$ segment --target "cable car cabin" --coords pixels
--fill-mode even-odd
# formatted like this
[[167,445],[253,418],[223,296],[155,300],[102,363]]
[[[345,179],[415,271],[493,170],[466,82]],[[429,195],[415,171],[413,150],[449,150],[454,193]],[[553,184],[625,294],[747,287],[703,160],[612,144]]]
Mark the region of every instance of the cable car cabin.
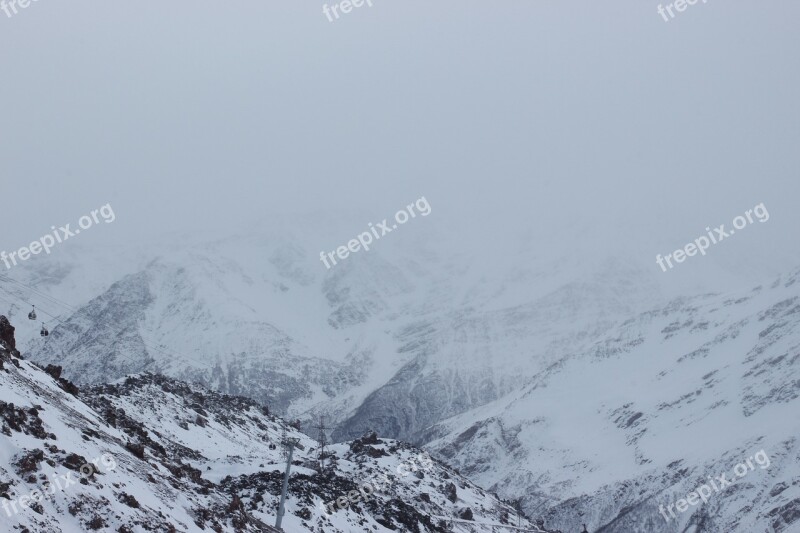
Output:
[[42,330],[41,328],[40,335],[41,337],[45,337],[49,336],[49,332],[43,322],[42,326]]
[[35,312],[35,306],[33,306],[33,310],[28,314],[28,318],[31,320],[36,320],[37,316]]

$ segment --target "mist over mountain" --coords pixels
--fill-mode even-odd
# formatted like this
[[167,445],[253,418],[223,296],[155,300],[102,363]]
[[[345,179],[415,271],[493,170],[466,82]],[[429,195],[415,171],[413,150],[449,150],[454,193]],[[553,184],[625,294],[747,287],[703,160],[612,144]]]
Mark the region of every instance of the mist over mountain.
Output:
[[800,533],[800,456],[797,415],[800,392],[800,209],[800,99],[800,2],[617,1],[613,3],[388,1],[103,3],[0,0],[0,505],[0,533],[276,532]]
[[[349,258],[330,270],[306,260],[313,254],[298,231],[288,234],[271,231],[264,237],[235,237],[167,248],[150,258],[139,250],[125,252],[103,270],[107,284],[78,297],[69,278],[82,269],[68,259],[45,258],[20,271],[4,296],[37,303],[37,308],[58,315],[46,340],[38,336],[38,325],[23,318],[28,309],[16,305],[10,315],[21,320],[20,343],[23,354],[42,365],[60,365],[66,377],[83,387],[115,381],[143,371],[161,374],[224,394],[248,397],[287,417],[298,418],[309,436],[322,415],[331,427],[328,436],[335,442],[351,441],[369,433],[417,444],[504,499],[521,501],[525,513],[565,532],[589,523],[606,531],[673,531],[677,524],[703,523],[707,529],[745,530],[766,523],[780,532],[793,522],[798,506],[794,412],[800,391],[797,387],[798,270],[738,291],[708,292],[676,296],[677,290],[662,282],[662,271],[609,256],[587,264],[564,256],[544,257],[522,243],[514,249],[513,270],[493,267],[472,254],[439,254],[413,235],[393,235],[389,246]],[[754,471],[732,498],[721,492],[708,505],[665,522],[658,510],[693,490],[700,480],[727,470],[761,450],[769,455],[771,467]],[[77,304],[47,298],[27,283],[47,276],[49,294],[71,295]],[[130,256],[138,256],[139,266],[131,268]]]

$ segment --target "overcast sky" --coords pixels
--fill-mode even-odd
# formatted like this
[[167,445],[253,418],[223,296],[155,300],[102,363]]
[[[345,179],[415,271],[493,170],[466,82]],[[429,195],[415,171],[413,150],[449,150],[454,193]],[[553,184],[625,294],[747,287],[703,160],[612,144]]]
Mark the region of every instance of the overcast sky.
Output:
[[87,238],[86,242],[127,242],[166,232],[206,228],[249,229],[267,213],[303,214],[322,209],[345,212],[364,210],[387,216],[424,194],[446,225],[457,229],[467,247],[529,228],[543,236],[586,230],[595,245],[630,240],[643,258],[667,253],[763,201],[771,220],[727,245],[725,260],[782,268],[799,265],[800,76],[800,4],[794,0],[700,2],[665,23],[654,0],[580,1],[437,2],[376,0],[329,23],[317,1],[218,2],[178,0],[154,3],[39,0],[9,19],[0,11],[0,208],[4,219],[0,249],[13,250],[105,203],[112,203],[118,220]]

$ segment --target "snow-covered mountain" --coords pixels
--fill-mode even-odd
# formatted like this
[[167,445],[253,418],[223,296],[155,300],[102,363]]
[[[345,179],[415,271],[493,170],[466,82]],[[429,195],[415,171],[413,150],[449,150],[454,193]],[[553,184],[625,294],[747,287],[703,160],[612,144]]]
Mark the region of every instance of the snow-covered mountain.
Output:
[[[571,530],[585,521],[605,532],[654,531],[800,531],[800,342],[800,269],[770,284],[737,294],[708,294],[674,300],[665,306],[636,315],[597,338],[587,350],[568,353],[516,393],[423,430],[415,437],[475,480],[502,493],[523,495],[530,512],[544,511],[550,525]],[[708,504],[664,519],[659,508],[686,496],[712,476],[728,473],[763,449],[771,464],[752,470],[735,485],[712,497]]]
[[[406,243],[400,234],[391,249],[372,251],[327,271],[300,239],[277,231],[271,238],[244,237],[162,248],[77,253],[73,257],[45,258],[12,274],[20,284],[3,283],[0,297],[8,301],[8,314],[22,319],[29,310],[21,302],[32,302],[59,320],[41,314],[53,330],[46,342],[38,338],[38,324],[20,320],[22,349],[32,360],[65,366],[69,378],[80,384],[102,383],[134,372],[151,371],[202,384],[220,392],[247,396],[270,405],[279,413],[309,421],[321,410],[333,421],[351,420],[337,431],[337,439],[353,438],[370,429],[403,438],[435,422],[514,392],[564,350],[577,350],[614,323],[611,317],[640,309],[654,289],[638,270],[613,263],[601,265],[591,277],[576,275],[581,266],[554,268],[555,261],[531,261],[529,268],[512,267],[499,278],[486,279],[486,269],[471,256],[442,253],[415,238]],[[383,386],[396,381],[408,365],[418,365],[427,360],[423,373],[442,394],[426,398],[409,420],[394,427],[359,423],[358,408]],[[523,251],[520,263],[536,255],[536,249]],[[97,268],[98,276],[84,276]]]
[[[315,261],[318,252],[307,236],[283,229],[264,236],[188,241],[176,246],[120,250],[117,256],[88,252],[33,262],[13,275],[22,284],[2,284],[13,315],[22,320],[23,352],[42,364],[58,364],[78,384],[105,383],[135,372],[157,372],[226,394],[242,395],[270,405],[277,413],[301,420],[307,432],[318,413],[334,425],[333,440],[350,441],[370,431],[425,447],[475,481],[508,499],[523,498],[526,512],[568,532],[587,522],[591,531],[744,531],[797,528],[798,484],[792,412],[797,406],[797,271],[757,288],[673,297],[659,285],[660,269],[645,269],[623,256],[587,261],[556,254],[542,254],[540,245],[521,243],[499,267],[485,254],[443,250],[407,232],[393,237],[392,245],[351,257],[329,271]],[[658,508],[686,496],[701,479],[724,472],[763,449],[773,462],[709,501],[665,522]],[[25,320],[22,301],[59,315],[48,340],[37,338],[38,325]],[[84,281],[86,270],[99,273]]]
[[[543,531],[524,518],[518,518],[512,507],[407,444],[368,435],[355,441],[328,446],[324,454],[325,468],[319,472],[319,444],[252,400],[205,391],[166,377],[146,373],[126,378],[121,382],[81,391],[61,376],[60,367],[41,368],[21,358],[15,349],[14,328],[0,315],[0,415],[2,424],[0,474],[0,530],[51,533],[82,531],[165,531],[272,532],[285,462],[281,440],[293,439],[300,444],[294,455],[283,527],[286,532],[306,531],[344,533],[357,531],[470,532],[519,523],[529,531]],[[344,497],[340,509],[327,504]]]

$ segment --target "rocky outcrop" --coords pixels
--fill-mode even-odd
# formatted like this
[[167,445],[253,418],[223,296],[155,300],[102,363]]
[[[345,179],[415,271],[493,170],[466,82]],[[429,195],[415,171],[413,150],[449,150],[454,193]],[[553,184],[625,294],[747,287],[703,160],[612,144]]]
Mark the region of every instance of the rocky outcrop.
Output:
[[11,325],[6,316],[0,315],[0,343],[2,343],[6,349],[12,352],[16,352],[16,342],[14,334],[15,328]]

